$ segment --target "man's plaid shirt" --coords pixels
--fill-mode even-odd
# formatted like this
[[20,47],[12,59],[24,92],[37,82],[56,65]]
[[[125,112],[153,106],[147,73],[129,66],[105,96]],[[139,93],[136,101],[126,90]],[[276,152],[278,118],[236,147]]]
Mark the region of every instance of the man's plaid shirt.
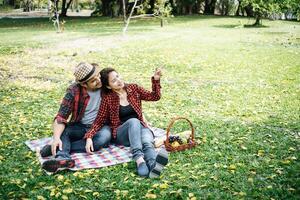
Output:
[[[107,119],[109,119],[110,125],[114,139],[116,136],[117,128],[122,124],[119,117],[119,113],[120,103],[119,96],[115,92],[111,92],[106,95],[103,95],[102,103],[101,103],[99,112],[90,130],[85,134],[85,138],[92,138],[97,131],[103,126]],[[148,91],[141,87],[135,84],[125,84],[125,88],[127,93],[127,97],[128,101],[138,115],[138,118],[145,127],[148,125],[144,122],[142,112],[142,105],[141,100],[152,101],[157,101],[161,98],[160,90],[161,86],[160,85],[160,80],[155,80],[152,76],[152,92]]]
[[90,97],[89,96],[86,89],[78,84],[75,83],[69,86],[61,103],[60,108],[55,118],[57,121],[57,123],[62,123],[66,124],[68,121],[70,115],[71,115],[70,122],[80,122],[83,116],[88,103]]

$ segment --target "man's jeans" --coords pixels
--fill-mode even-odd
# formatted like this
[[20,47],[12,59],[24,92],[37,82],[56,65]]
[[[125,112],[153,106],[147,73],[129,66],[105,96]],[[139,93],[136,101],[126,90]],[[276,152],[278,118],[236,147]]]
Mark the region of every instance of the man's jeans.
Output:
[[[60,138],[62,142],[62,151],[58,150],[58,151],[55,157],[58,158],[69,159],[70,157],[70,152],[79,153],[86,152],[85,146],[86,144],[86,139],[83,138],[85,134],[90,128],[91,127],[80,123],[75,123],[67,125]],[[97,151],[104,147],[108,145],[111,139],[111,131],[110,127],[106,125],[107,126],[104,126],[96,133],[92,139],[93,143],[94,151]]]
[[155,152],[154,145],[154,138],[152,132],[147,128],[143,127],[143,126],[139,120],[135,118],[131,118],[124,123],[120,126],[118,127],[117,132],[116,142],[117,144],[121,144],[125,146],[130,146],[132,154],[133,154],[133,160],[137,161],[136,160],[141,157],[144,157],[144,160],[147,162],[155,160],[157,153]]

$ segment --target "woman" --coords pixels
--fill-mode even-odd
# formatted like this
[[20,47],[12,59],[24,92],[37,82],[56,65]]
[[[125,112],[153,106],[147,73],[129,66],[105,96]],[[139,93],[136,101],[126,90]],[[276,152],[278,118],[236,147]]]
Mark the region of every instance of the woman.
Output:
[[107,95],[104,95],[97,117],[93,124],[91,129],[86,133],[85,138],[87,138],[86,145],[86,151],[89,152],[93,151],[93,147],[92,138],[97,131],[101,128],[107,119],[109,119],[113,137],[116,143],[131,147],[132,154],[137,166],[137,173],[141,176],[158,177],[164,167],[168,162],[168,152],[164,149],[162,149],[156,154],[153,143],[153,135],[144,120],[142,114],[142,107],[141,100],[152,101],[158,101],[160,98],[160,84],[161,70],[157,68],[152,79],[152,93],[135,84],[125,84],[116,71],[112,68],[105,68],[100,72],[103,91]]

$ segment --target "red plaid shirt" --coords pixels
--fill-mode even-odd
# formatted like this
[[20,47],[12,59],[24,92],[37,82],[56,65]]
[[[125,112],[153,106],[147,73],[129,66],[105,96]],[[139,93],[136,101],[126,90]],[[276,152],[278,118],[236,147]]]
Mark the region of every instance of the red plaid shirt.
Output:
[[[103,126],[108,118],[110,122],[110,126],[112,130],[113,137],[116,138],[117,127],[121,125],[119,114],[120,101],[118,96],[115,92],[111,92],[108,94],[103,96],[102,102],[100,106],[100,109],[96,118],[90,130],[85,134],[85,138],[92,138],[97,131]],[[142,105],[141,100],[152,101],[158,101],[161,95],[160,92],[160,80],[155,80],[152,76],[152,92],[148,91],[141,87],[135,84],[125,84],[125,88],[127,93],[127,97],[128,101],[138,116],[138,118],[145,127],[148,125],[144,122],[142,112]]]
[[89,96],[86,89],[78,84],[73,84],[69,86],[61,103],[60,108],[55,118],[56,119],[58,123],[67,123],[70,115],[71,113],[71,117],[70,122],[80,122],[83,116],[88,103],[90,97]]

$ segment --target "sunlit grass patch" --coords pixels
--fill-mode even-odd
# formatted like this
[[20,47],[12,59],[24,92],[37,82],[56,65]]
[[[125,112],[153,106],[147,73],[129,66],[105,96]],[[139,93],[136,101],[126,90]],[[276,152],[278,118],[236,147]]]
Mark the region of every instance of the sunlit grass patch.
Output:
[[[57,34],[51,24],[46,19],[28,20],[0,20],[0,128],[1,132],[0,147],[1,182],[0,197],[4,199],[39,198],[136,199],[156,198],[161,199],[241,199],[296,199],[299,192],[299,164],[300,100],[299,96],[300,52],[299,46],[300,30],[300,23],[279,21],[264,21],[265,28],[243,28],[243,24],[251,24],[248,18],[229,18],[206,16],[171,17],[162,29],[157,20],[134,20],[129,27],[129,31],[126,37],[122,36],[122,19],[94,18],[87,19],[75,18],[66,19],[65,29],[63,33]],[[35,156],[24,144],[25,140],[51,136],[51,124],[66,88],[73,80],[73,67],[81,61],[96,62],[103,67],[110,66],[116,68],[127,82],[134,82],[150,89],[150,77],[156,67],[163,66],[162,97],[158,102],[145,102],[143,107],[147,118],[154,126],[166,128],[173,117],[182,116],[189,118],[194,124],[198,146],[192,150],[170,154],[170,163],[160,179],[154,180],[138,178],[135,174],[134,162],[100,169],[72,172],[62,172],[54,176],[47,176],[42,172]],[[178,123],[173,128],[174,132],[189,129],[188,124]]]

